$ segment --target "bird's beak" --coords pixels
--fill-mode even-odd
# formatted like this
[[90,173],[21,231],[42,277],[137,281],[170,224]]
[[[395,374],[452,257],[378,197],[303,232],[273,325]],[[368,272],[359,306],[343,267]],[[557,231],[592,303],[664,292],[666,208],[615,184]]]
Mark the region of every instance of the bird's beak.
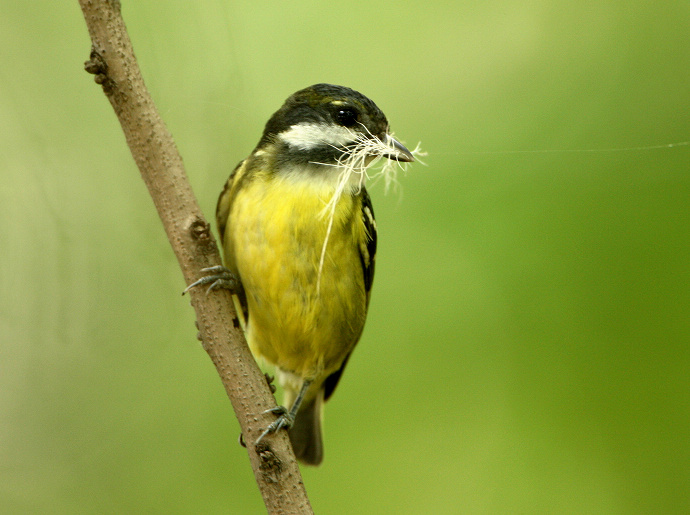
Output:
[[398,141],[390,135],[386,134],[386,145],[390,148],[390,152],[383,155],[383,157],[400,162],[411,162],[415,161],[415,159],[411,152],[403,145]]

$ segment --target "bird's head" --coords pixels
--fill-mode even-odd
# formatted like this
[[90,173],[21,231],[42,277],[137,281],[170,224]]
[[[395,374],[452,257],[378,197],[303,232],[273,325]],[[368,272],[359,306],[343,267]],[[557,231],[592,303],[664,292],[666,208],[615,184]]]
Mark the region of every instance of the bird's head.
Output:
[[293,93],[267,123],[257,150],[270,146],[274,148],[277,169],[289,169],[297,166],[322,165],[331,166],[354,165],[362,171],[378,158],[384,157],[397,162],[411,162],[415,160],[413,154],[391,135],[386,117],[373,101],[358,92],[346,87],[327,84],[317,84]]

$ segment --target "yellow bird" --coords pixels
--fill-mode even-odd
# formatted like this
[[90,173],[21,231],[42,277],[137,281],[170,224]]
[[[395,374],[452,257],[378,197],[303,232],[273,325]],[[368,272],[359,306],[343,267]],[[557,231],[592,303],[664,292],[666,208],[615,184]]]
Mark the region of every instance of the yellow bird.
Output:
[[270,119],[257,146],[232,172],[219,199],[216,216],[227,268],[209,269],[212,274],[191,285],[211,284],[211,288],[232,287],[253,356],[276,366],[279,384],[284,388],[284,406],[275,410],[279,415],[259,439],[286,426],[296,455],[304,463],[318,465],[324,457],[321,424],[323,403],[331,396],[365,324],[374,272],[377,235],[372,203],[364,185],[367,167],[382,157],[399,162],[415,161],[412,153],[391,136],[385,115],[370,99],[350,88],[319,83],[294,93]]

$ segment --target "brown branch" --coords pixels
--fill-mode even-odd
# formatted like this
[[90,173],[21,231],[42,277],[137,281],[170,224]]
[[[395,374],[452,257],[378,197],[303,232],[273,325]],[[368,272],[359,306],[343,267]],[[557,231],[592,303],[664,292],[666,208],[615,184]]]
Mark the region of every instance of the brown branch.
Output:
[[[85,64],[86,71],[95,75],[95,81],[101,85],[121,124],[128,145],[154,202],[187,284],[197,279],[202,268],[221,264],[220,255],[208,223],[203,217],[185,173],[180,155],[145,86],[120,11],[120,2],[116,0],[79,0],[92,42],[91,58]],[[275,416],[263,413],[276,404],[265,379],[251,355],[239,326],[229,292],[221,291],[206,295],[202,288],[191,291],[191,297],[203,346],[215,365],[232,404],[246,442],[254,442]],[[258,446],[248,445],[248,453],[256,480],[269,513],[312,513],[297,463],[285,431],[280,431]]]

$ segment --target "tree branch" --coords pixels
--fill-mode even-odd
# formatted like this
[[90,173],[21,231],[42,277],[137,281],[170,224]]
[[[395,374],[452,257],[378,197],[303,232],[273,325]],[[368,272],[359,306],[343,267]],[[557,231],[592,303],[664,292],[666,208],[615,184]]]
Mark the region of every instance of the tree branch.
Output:
[[[193,194],[178,151],[145,86],[120,11],[120,2],[116,0],[79,0],[92,42],[91,58],[85,64],[86,71],[95,75],[95,81],[101,85],[118,118],[135,161],[148,188],[188,285],[197,279],[202,268],[221,264],[220,255],[208,223],[204,218]],[[263,413],[276,404],[266,381],[251,355],[239,326],[230,295],[226,290],[206,295],[201,287],[190,292],[203,347],[215,365],[232,404],[246,442],[254,442],[275,416]],[[285,431],[280,431],[258,446],[248,445],[248,453],[257,483],[269,513],[312,513],[296,460]]]

